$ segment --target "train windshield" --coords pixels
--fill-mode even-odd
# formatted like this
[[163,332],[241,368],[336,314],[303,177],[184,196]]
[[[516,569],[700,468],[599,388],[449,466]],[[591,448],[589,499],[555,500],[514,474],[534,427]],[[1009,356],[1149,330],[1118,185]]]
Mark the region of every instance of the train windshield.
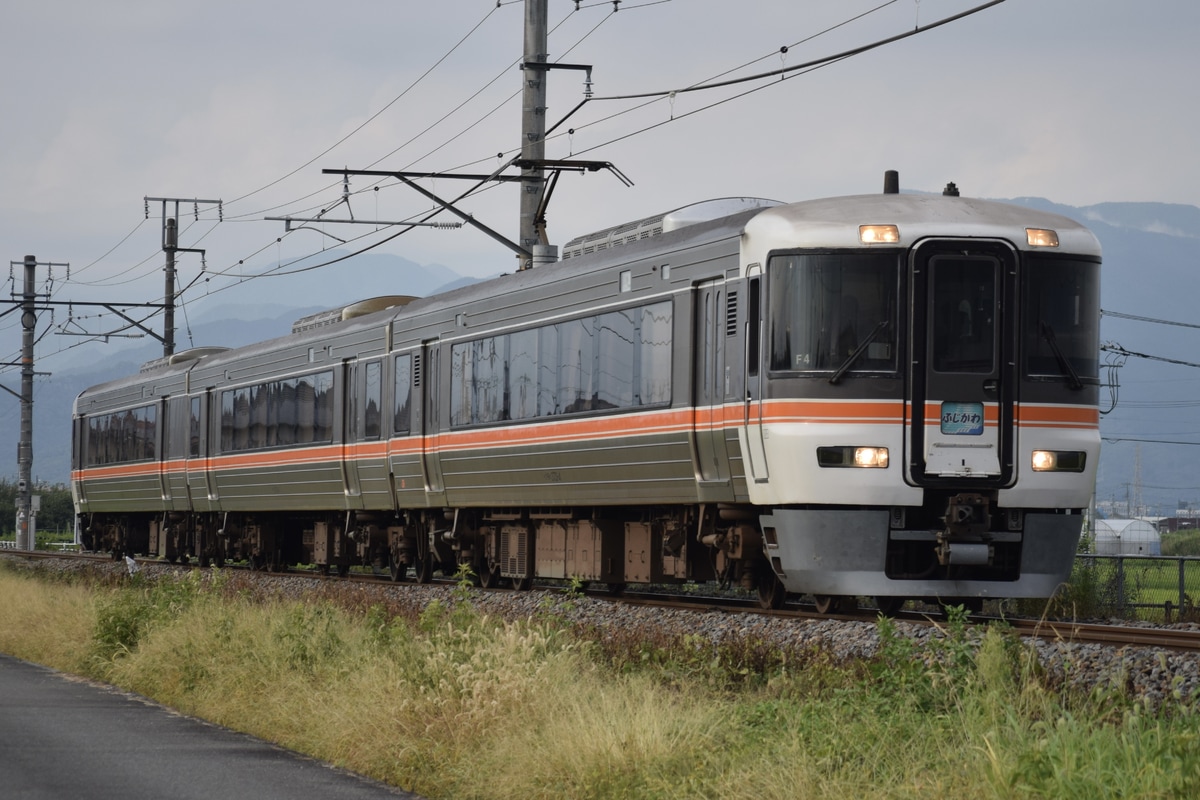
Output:
[[1025,272],[1022,289],[1025,313],[1022,323],[1025,374],[1035,378],[1063,381],[1074,388],[1098,382],[1099,336],[1099,263],[1056,259],[1032,258]]
[[896,252],[875,251],[869,252],[793,254],[773,257],[768,264],[770,367],[773,371],[834,371],[839,376],[844,372],[896,370],[896,302],[899,274]]

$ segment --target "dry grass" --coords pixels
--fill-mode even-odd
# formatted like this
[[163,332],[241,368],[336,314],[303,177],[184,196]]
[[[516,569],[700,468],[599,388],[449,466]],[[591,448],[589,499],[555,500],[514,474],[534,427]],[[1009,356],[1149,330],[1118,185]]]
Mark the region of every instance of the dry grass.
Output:
[[1187,796],[1200,785],[1200,717],[1186,702],[1159,716],[1115,695],[1066,701],[1041,681],[1012,637],[990,631],[979,648],[968,647],[953,626],[935,653],[918,653],[881,623],[885,651],[877,660],[837,665],[819,653],[769,653],[758,643],[727,642],[702,659],[693,640],[592,640],[551,620],[506,623],[474,613],[463,594],[449,605],[435,603],[418,615],[370,606],[351,590],[302,601],[260,596],[226,578],[137,583],[117,588],[41,583],[0,569],[0,650],[116,683],[180,709],[434,798],[711,798],[757,800],[853,796],[865,798]]

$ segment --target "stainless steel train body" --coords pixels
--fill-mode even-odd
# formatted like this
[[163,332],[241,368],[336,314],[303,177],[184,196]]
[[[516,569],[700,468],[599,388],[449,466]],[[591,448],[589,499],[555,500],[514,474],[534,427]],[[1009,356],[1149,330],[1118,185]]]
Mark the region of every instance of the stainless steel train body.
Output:
[[96,548],[218,560],[242,557],[267,568],[309,562],[343,570],[356,563],[388,564],[396,578],[470,566],[486,584],[572,577],[614,584],[715,579],[756,588],[765,605],[805,592],[825,603],[852,596],[961,598],[1049,596],[1069,574],[1098,459],[1099,246],[1089,230],[1061,216],[969,198],[890,193],[788,204],[719,200],[584,237],[564,247],[564,260],[425,299],[393,298],[386,308],[241,349],[187,352],[81,394],[75,405],[73,490],[88,540]]

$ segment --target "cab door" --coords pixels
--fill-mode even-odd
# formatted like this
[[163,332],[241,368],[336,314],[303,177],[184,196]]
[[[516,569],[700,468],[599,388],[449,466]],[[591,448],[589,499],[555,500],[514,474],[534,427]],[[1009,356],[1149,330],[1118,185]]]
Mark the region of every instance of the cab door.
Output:
[[694,420],[694,453],[699,478],[702,483],[726,483],[729,476],[728,454],[725,440],[724,409],[726,374],[723,341],[728,323],[726,289],[724,279],[717,279],[697,286],[694,298],[694,368],[693,399],[695,411]]
[[936,240],[922,244],[913,253],[910,280],[914,313],[908,415],[908,480],[919,485],[969,481],[985,486],[1007,486],[1013,478],[1013,411],[1017,383],[1015,349],[1015,304],[1017,260],[1013,249],[1000,242]]

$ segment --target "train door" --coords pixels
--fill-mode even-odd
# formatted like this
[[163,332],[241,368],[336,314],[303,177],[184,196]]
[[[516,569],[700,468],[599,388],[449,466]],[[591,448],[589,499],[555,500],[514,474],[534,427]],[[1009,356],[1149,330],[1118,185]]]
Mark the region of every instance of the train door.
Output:
[[207,451],[208,438],[204,423],[205,403],[209,393],[202,395],[193,395],[188,398],[188,439],[186,463],[188,490],[191,506],[195,511],[209,510],[210,491],[208,485],[208,465],[204,455]]
[[172,480],[171,467],[174,443],[172,426],[174,422],[171,415],[172,405],[167,398],[163,398],[156,405],[155,412],[158,418],[156,449],[154,454],[158,465],[159,485],[162,502],[164,507],[169,509],[173,508],[172,499]]
[[694,430],[695,457],[700,482],[726,482],[730,476],[724,429],[725,365],[723,338],[726,328],[726,287],[723,278],[697,285],[694,300],[694,353],[693,380]]
[[[421,432],[421,462],[426,491],[431,494],[444,494],[444,488],[438,447],[441,418],[439,413],[440,373],[438,340],[430,340],[423,343],[420,362],[415,368],[413,390],[419,396],[414,398],[413,409],[420,418],[412,420],[412,430]],[[432,502],[439,502],[444,498],[430,498]]]
[[743,412],[743,441],[745,448],[744,457],[747,480],[757,483],[766,483],[769,479],[763,435],[764,411],[763,383],[761,375],[761,344],[763,335],[760,267],[752,265],[748,271],[746,307],[747,311],[744,335],[745,398]]
[[74,416],[72,421],[74,432],[72,439],[73,443],[71,458],[72,462],[71,484],[77,512],[82,512],[86,510],[87,499],[85,486],[86,482],[82,478],[81,471],[90,465],[88,458],[89,447],[86,438],[90,433],[87,417],[79,416]]
[[1013,407],[1016,389],[1015,326],[1016,258],[1011,249],[1001,243],[933,241],[919,247],[914,254],[911,277],[913,317],[908,444],[908,478],[918,484],[933,484],[946,479],[977,479],[986,486],[1008,485],[1013,475]]
[[341,462],[345,496],[348,508],[362,508],[362,494],[358,460],[358,445],[362,438],[363,430],[363,399],[364,365],[357,361],[349,359],[343,362],[343,435]]

